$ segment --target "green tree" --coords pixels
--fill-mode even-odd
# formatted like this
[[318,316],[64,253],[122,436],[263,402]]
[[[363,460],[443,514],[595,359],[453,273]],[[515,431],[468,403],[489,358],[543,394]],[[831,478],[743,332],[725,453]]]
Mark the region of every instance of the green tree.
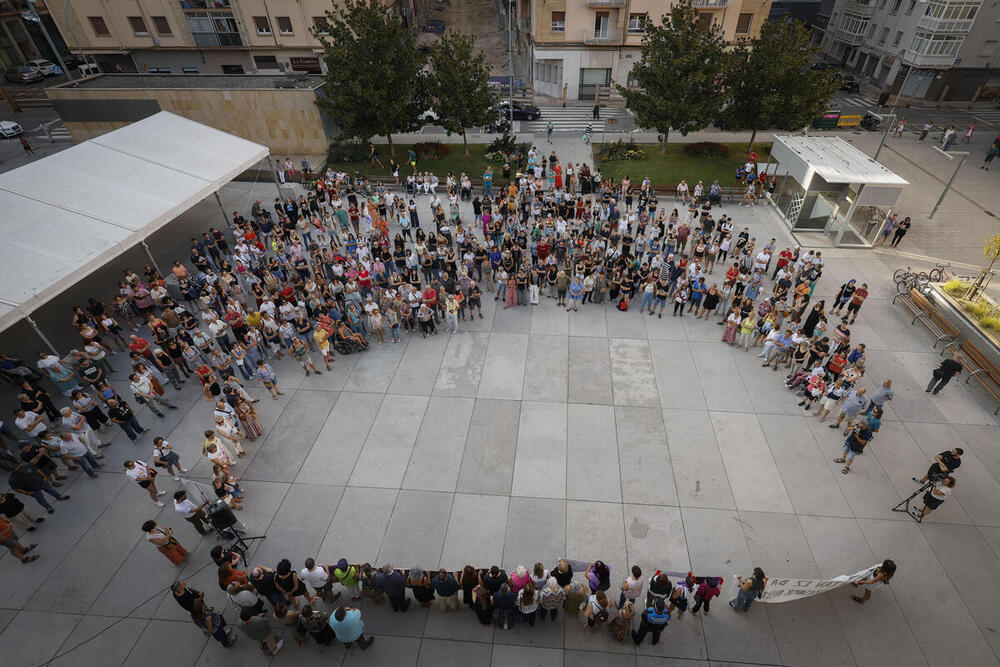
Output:
[[377,136],[387,136],[391,156],[393,152],[392,134],[419,128],[419,116],[427,109],[425,78],[422,72],[425,59],[416,46],[416,31],[404,26],[397,16],[388,14],[379,0],[338,0],[333,9],[325,13],[325,25],[312,31],[324,48],[324,57],[327,67],[322,97],[319,101],[321,110],[337,124],[347,136],[355,136],[365,141]]
[[490,67],[483,52],[475,48],[474,37],[465,33],[449,31],[443,35],[431,50],[430,61],[429,92],[432,98],[431,107],[438,116],[438,123],[448,131],[462,135],[466,157],[469,153],[466,132],[466,128],[484,125],[488,122],[490,109],[496,104],[496,92],[489,87]]
[[787,131],[802,128],[823,111],[839,85],[833,72],[810,70],[808,65],[819,48],[810,44],[810,32],[799,21],[764,23],[757,38],[739,43],[733,51],[725,79],[727,97],[726,104],[719,116],[718,123],[723,130],[751,130],[750,146],[758,131],[774,126]]
[[643,39],[640,59],[631,71],[631,75],[638,83],[637,89],[616,86],[636,116],[638,126],[656,128],[663,138],[663,148],[665,152],[669,133],[673,129],[684,135],[707,127],[717,116],[724,100],[720,76],[726,70],[727,56],[721,29],[713,25],[707,29],[701,22],[699,12],[692,7],[690,0],[684,0],[672,7],[670,14],[663,17],[660,25],[648,24]]

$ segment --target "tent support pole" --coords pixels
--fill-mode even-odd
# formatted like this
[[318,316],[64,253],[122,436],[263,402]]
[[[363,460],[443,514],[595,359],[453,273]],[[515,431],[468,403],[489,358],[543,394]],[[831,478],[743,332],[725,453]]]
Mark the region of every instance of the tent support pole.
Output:
[[27,315],[25,317],[26,320],[38,336],[54,355],[60,356],[59,352],[41,330],[31,316]]
[[163,277],[163,273],[158,265],[149,248],[145,240],[139,242],[148,258],[158,273]]
[[227,226],[233,232],[233,223],[229,218],[227,214],[226,209],[223,202],[221,196],[217,190],[214,194],[216,200],[221,211]]
[[274,166],[274,164],[270,155],[269,154],[266,158],[269,170],[271,173],[277,190],[280,197],[281,191],[281,183],[279,179],[278,174]]

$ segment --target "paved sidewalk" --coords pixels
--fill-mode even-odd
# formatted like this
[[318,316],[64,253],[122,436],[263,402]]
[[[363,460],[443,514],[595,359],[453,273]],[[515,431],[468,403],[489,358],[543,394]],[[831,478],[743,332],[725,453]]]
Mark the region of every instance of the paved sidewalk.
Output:
[[[298,567],[306,556],[430,567],[553,565],[558,557],[610,562],[615,587],[629,565],[723,575],[728,581],[712,615],[674,620],[658,646],[615,645],[604,631],[587,635],[576,618],[506,631],[480,626],[467,610],[448,615],[414,606],[404,615],[364,602],[365,627],[378,638],[369,652],[286,644],[277,658],[264,660],[245,636],[228,652],[199,632],[165,590],[179,572],[219,610],[227,608],[207,553],[216,540],[201,538],[169,508],[158,510],[121,472],[122,459],[149,456],[153,435],[168,437],[198,481],[210,473],[198,450],[212,413],[191,381],[170,398],[183,407],[160,420],[143,408],[137,416],[151,431],[133,446],[117,430],[98,480],[75,477],[67,490],[74,495],[34,534],[41,560],[25,567],[4,553],[0,562],[0,637],[5,665],[127,665],[183,667],[190,665],[526,665],[684,667],[716,665],[997,665],[1000,580],[1000,436],[992,405],[976,385],[954,381],[938,396],[922,390],[939,358],[930,335],[890,302],[892,265],[881,253],[831,250],[816,296],[827,299],[850,276],[873,287],[853,334],[868,345],[868,390],[888,375],[896,391],[881,432],[847,476],[831,460],[841,452],[842,436],[797,407],[778,374],[761,367],[757,355],[723,345],[715,322],[620,312],[604,304],[569,313],[544,297],[540,306],[503,310],[484,298],[485,318],[460,324],[460,332],[376,346],[363,355],[337,356],[333,372],[307,378],[287,358],[275,365],[285,395],[273,402],[256,382],[250,384],[267,431],[236,467],[248,492],[242,518],[253,533],[267,534],[250,561],[272,565],[286,556]],[[900,565],[895,579],[862,607],[849,600],[850,589],[782,605],[758,605],[745,617],[725,609],[734,576],[759,565],[772,577],[822,578],[857,571],[889,556]],[[934,454],[957,445],[966,449],[955,495],[921,525],[889,509],[908,494]],[[208,200],[151,244],[161,262],[172,258],[193,230],[218,224],[218,209]],[[178,571],[147,543],[138,526],[149,517],[174,528],[193,558]],[[721,207],[760,239],[790,241],[772,212],[764,208]],[[60,346],[72,341],[65,308],[99,284],[92,280],[39,317]],[[229,208],[273,196],[273,186],[238,184],[222,192]],[[162,475],[162,490],[173,491],[175,484]]]

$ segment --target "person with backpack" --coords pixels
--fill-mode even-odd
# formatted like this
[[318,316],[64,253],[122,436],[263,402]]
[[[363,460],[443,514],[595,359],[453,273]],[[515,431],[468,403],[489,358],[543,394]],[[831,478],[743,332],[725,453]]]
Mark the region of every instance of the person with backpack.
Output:
[[638,631],[633,631],[632,634],[633,643],[637,646],[641,644],[647,634],[652,633],[652,644],[656,645],[659,641],[661,633],[667,626],[670,619],[670,615],[666,608],[666,604],[663,598],[657,597],[653,599],[653,604],[643,611],[641,615],[641,622]]
[[623,643],[626,636],[631,632],[632,626],[632,620],[635,614],[634,602],[628,601],[624,605],[620,606],[615,616],[608,625],[609,632],[613,638],[620,643]]
[[737,597],[729,602],[729,606],[736,612],[748,612],[754,600],[762,597],[763,591],[767,583],[768,579],[761,568],[755,566],[752,576],[746,579],[741,575],[737,575],[737,580],[738,586]]
[[596,627],[607,622],[609,618],[609,612],[610,604],[604,592],[599,590],[595,594],[591,595],[584,610],[584,616],[586,620],[586,628],[588,632],[593,632]]
[[851,599],[860,604],[864,604],[871,596],[872,591],[878,588],[879,584],[888,585],[896,570],[896,565],[892,559],[885,559],[881,565],[875,568],[867,579],[852,582],[853,587],[863,586],[865,590],[863,596],[851,595]]
[[852,463],[856,456],[864,451],[865,446],[869,443],[873,436],[872,432],[869,428],[867,423],[862,422],[852,430],[845,441],[842,455],[834,460],[834,462],[845,464],[841,472],[845,474],[849,473]]

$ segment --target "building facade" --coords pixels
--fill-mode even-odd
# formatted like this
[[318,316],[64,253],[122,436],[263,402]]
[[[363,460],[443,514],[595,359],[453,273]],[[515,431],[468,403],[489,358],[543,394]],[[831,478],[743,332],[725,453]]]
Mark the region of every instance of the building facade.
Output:
[[[26,0],[0,0],[0,66],[5,69],[33,59],[42,58],[57,62],[56,55],[49,47],[37,23],[23,19],[22,13],[28,10],[29,6]],[[39,0],[34,7],[50,35],[56,48],[60,51],[59,55],[64,55],[68,52],[43,0]]]
[[[532,79],[535,93],[561,99],[565,85],[567,100],[594,99],[598,93],[603,97],[614,93],[611,84],[629,85],[632,66],[639,60],[642,37],[648,21],[659,22],[674,3],[670,0],[533,0],[530,4],[530,16],[524,20],[529,25],[532,48]],[[758,35],[762,24],[768,20],[771,0],[692,0],[705,26],[715,25],[721,28],[726,40],[730,42]]]
[[[54,12],[53,17],[72,52],[82,51],[108,73],[195,74],[244,74],[295,71],[318,73],[323,72],[322,45],[313,33],[313,28],[322,29],[332,0],[129,0],[68,0],[66,13]],[[394,0],[384,3],[410,24],[414,21],[416,0]]]
[[1000,8],[977,0],[836,0],[824,37],[823,48],[827,57],[883,91],[903,99],[943,102],[959,99],[969,100],[976,86],[961,70],[973,68],[984,72],[991,61],[995,64],[1000,31]]

